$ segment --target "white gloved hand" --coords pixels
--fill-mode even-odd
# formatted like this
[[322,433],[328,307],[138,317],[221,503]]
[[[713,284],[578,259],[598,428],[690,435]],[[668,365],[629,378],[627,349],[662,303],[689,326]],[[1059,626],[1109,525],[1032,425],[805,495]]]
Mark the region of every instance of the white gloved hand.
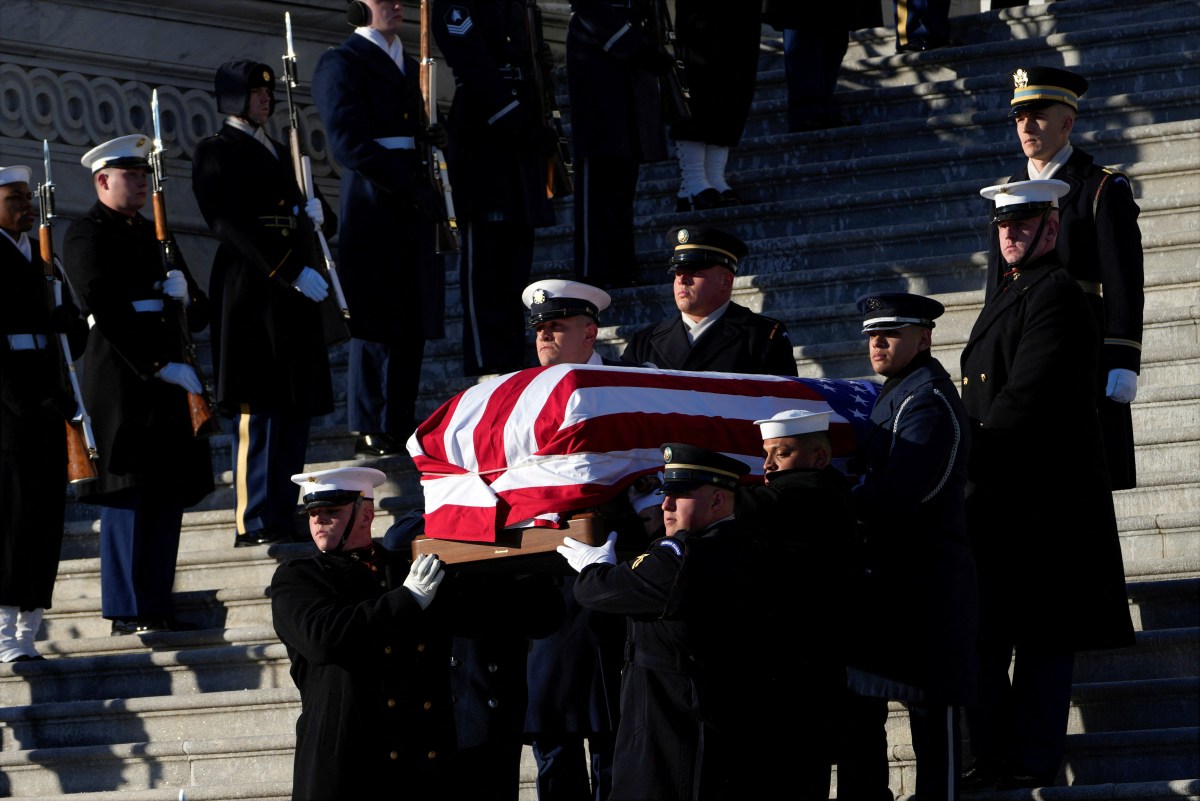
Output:
[[322,302],[328,295],[328,285],[323,276],[315,270],[306,266],[291,285],[307,298],[315,302]]
[[323,207],[320,199],[314,197],[305,202],[305,211],[317,228],[321,228],[324,223]]
[[162,283],[162,289],[164,294],[176,300],[180,301],[186,306],[190,304],[191,300],[186,279],[180,270],[171,270],[166,273],[166,277]]
[[194,369],[188,364],[173,362],[169,362],[157,372],[156,377],[166,382],[182,387],[187,391],[196,394],[202,394],[204,388]]
[[420,606],[422,610],[426,609],[433,600],[438,587],[446,575],[443,564],[434,554],[420,554],[412,564],[407,579],[403,582],[403,586],[408,589]]
[[1106,392],[1106,396],[1116,402],[1128,404],[1135,399],[1137,391],[1137,374],[1130,370],[1122,368],[1114,368],[1109,371]]
[[587,566],[597,563],[616,564],[615,547],[617,533],[614,531],[609,534],[607,541],[604,546],[590,546],[572,538],[565,537],[562,545],[557,547],[557,552],[566,558],[571,568],[580,573]]

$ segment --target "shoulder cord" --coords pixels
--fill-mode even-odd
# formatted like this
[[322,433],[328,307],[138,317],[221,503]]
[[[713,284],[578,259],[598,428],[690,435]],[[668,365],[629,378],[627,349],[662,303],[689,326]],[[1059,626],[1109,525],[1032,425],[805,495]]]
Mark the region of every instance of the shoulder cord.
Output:
[[[957,418],[952,407],[940,389],[934,389],[932,393],[946,406],[954,431],[954,440],[950,455],[946,465],[946,469],[936,486],[928,495],[921,499],[920,503],[925,503],[933,499],[945,485],[949,478],[956,460],[957,451],[961,442],[961,432]],[[902,403],[896,414],[895,420],[892,427],[892,447],[894,448],[901,417],[905,408],[914,396],[910,394]]]

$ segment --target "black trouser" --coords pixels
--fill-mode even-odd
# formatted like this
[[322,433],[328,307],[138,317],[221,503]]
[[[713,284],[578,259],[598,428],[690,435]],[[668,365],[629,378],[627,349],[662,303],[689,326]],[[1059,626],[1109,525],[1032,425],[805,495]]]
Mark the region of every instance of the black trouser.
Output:
[[483,220],[467,220],[461,225],[460,284],[463,309],[463,356],[464,374],[470,376],[510,372],[526,366],[527,343],[526,330],[527,315],[520,295],[529,282],[533,255],[533,227],[523,223]]
[[574,244],[576,278],[581,281],[605,289],[632,285],[636,279],[633,225],[633,208],[639,170],[637,162],[625,159],[606,157],[584,157],[576,164],[574,202],[575,235]]

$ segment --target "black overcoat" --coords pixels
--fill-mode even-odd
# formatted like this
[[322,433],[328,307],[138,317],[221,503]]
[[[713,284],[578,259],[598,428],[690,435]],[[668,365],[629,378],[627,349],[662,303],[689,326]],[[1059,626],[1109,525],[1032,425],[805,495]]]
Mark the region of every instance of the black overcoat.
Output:
[[574,0],[566,38],[567,79],[571,105],[572,155],[577,159],[598,156],[642,163],[667,159],[659,79],[652,69],[658,45],[648,21],[652,19],[654,3],[650,0],[633,0],[628,4],[615,4],[605,0]]
[[433,219],[425,210],[432,189],[418,149],[387,148],[376,140],[419,136],[425,127],[417,61],[406,55],[404,73],[377,45],[354,33],[339,46],[328,50],[319,59],[313,78],[313,96],[327,131],[330,152],[341,167],[341,228],[338,240],[338,268],[351,314],[350,329],[356,338],[387,343],[403,342],[415,337],[434,339],[444,335],[445,265],[435,252],[436,230]]
[[[204,218],[220,241],[211,272],[209,292],[214,311],[211,330],[213,370],[218,404],[226,414],[237,414],[244,403],[255,413],[286,412],[315,417],[333,411],[333,398],[321,307],[291,287],[304,267],[323,270],[323,257],[318,256],[310,220],[303,214],[304,198],[293,175],[291,159],[285,146],[272,140],[275,156],[250,135],[227,124],[216,134],[198,143],[193,160],[193,190]],[[334,217],[331,210],[326,212],[327,234],[332,234]]]
[[738,683],[746,679],[734,671],[739,611],[736,594],[721,593],[742,576],[738,566],[738,524],[730,517],[693,536],[685,531],[653,541],[646,553],[629,562],[585,566],[575,585],[576,598],[584,607],[628,616],[628,638],[621,692],[620,723],[614,753],[611,801],[655,799],[701,799],[730,797],[730,765],[736,722],[733,712]]
[[446,63],[453,69],[456,87],[447,123],[450,140],[446,153],[457,214],[473,220],[502,220],[540,227],[554,224],[554,210],[546,194],[547,158],[553,143],[543,131],[543,120],[539,115],[531,76],[532,58],[524,0],[434,0],[431,21],[434,37]]
[[[78,485],[79,498],[101,504],[115,493],[136,488],[173,500],[186,507],[196,504],[213,489],[213,473],[208,440],[193,436],[186,391],[154,376],[168,362],[183,362],[185,351],[178,302],[164,297],[160,286],[165,274],[153,222],[140,215],[125,216],[98,202],[68,228],[63,249],[64,267],[82,311],[94,320],[83,362],[83,394],[97,438],[99,479]],[[177,251],[177,267],[185,274],[192,303],[186,309],[187,329],[194,335],[209,323],[208,301]],[[163,312],[137,312],[132,302],[142,300],[163,300]]]
[[641,329],[632,336],[621,357],[622,364],[645,367],[649,363],[661,369],[798,376],[797,369],[787,328],[783,323],[756,313],[731,301],[724,315],[692,345],[688,343],[687,332],[681,317],[675,316],[664,321]]
[[1095,403],[1095,362],[1100,339],[1082,290],[1051,254],[1028,265],[1010,288],[987,301],[962,352],[962,396],[971,420],[973,438],[967,508],[971,537],[979,568],[984,614],[1015,620],[1019,640],[1075,650],[1125,646],[1133,643],[1122,559]]
[[[1060,201],[1060,230],[1055,248],[1059,263],[1084,287],[1088,305],[1101,328],[1103,340],[1099,355],[1096,378],[1098,407],[1113,490],[1136,487],[1136,468],[1130,404],[1116,403],[1105,396],[1108,372],[1115,367],[1140,371],[1144,297],[1144,269],[1138,208],[1127,176],[1096,164],[1091,155],[1077,148],[1053,177],[1066,182],[1071,188]],[[1001,263],[996,230],[992,228],[986,294],[987,300],[992,298],[1007,267]],[[1018,181],[1029,179],[1024,163],[1009,180]]]
[[[5,281],[4,311],[0,318],[0,605],[27,609],[50,608],[62,542],[67,474],[65,421],[73,416],[77,405],[64,379],[65,363],[50,324],[49,303],[38,240],[30,239],[32,260],[27,260],[7,236],[0,235],[0,271]],[[87,331],[64,285],[65,316],[75,320],[72,347],[81,351]],[[14,334],[44,335],[51,346],[45,349],[11,350],[7,336]]]
[[971,439],[966,410],[948,374],[937,360],[922,354],[905,375],[891,378],[873,407],[860,458],[866,475],[851,495],[860,526],[861,546],[857,559],[858,574],[849,587],[855,599],[849,629],[856,634],[847,643],[847,664],[862,673],[851,685],[864,694],[936,703],[972,704],[977,688],[978,588],[976,570],[967,536],[964,496]]

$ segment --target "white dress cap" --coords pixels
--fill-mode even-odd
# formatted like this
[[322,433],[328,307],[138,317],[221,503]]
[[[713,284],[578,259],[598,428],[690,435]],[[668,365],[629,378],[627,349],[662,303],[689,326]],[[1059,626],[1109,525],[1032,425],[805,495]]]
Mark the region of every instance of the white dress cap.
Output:
[[373,498],[373,488],[383,484],[387,476],[378,469],[367,467],[342,467],[292,475],[291,480],[302,488],[306,505],[321,501],[320,505],[339,505],[351,502],[356,497]]
[[522,292],[522,301],[530,311],[530,327],[546,320],[581,315],[586,315],[597,321],[599,313],[609,307],[612,298],[606,291],[584,283],[561,279],[543,279],[530,284]]
[[815,412],[804,410],[785,410],[768,419],[754,421],[754,424],[760,426],[761,435],[764,440],[782,437],[795,436],[828,430],[831,412]]
[[1039,179],[1007,183],[987,187],[980,190],[980,195],[996,204],[992,222],[1005,220],[1022,219],[1037,216],[1047,208],[1058,208],[1058,198],[1064,196],[1071,188],[1066,182],[1055,179]]
[[0,186],[16,183],[24,183],[28,184],[31,182],[32,174],[31,168],[23,165],[17,165],[8,167],[0,167]]
[[90,170],[93,174],[108,167],[150,167],[147,157],[152,147],[150,138],[142,134],[133,134],[112,139],[90,150],[81,157],[81,164]]

